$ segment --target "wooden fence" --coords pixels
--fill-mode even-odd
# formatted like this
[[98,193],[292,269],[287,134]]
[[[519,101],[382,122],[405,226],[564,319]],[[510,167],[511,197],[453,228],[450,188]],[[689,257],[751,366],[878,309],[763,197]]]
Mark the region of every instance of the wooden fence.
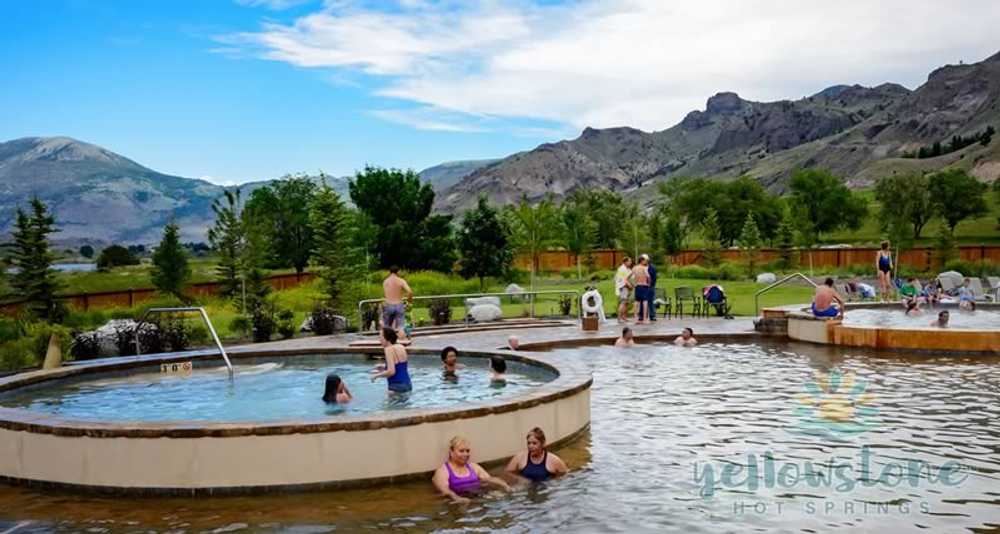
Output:
[[[796,250],[801,263],[808,265],[810,261],[814,268],[840,268],[858,265],[874,265],[877,248],[853,247],[851,248],[807,249]],[[546,251],[539,256],[536,266],[537,271],[558,271],[576,268],[576,256],[568,251]],[[936,252],[934,248],[923,247],[906,250],[897,259],[898,263],[915,267],[920,270],[933,270],[936,266]],[[1000,264],[1000,245],[959,246],[959,259],[966,261],[986,261]],[[614,269],[628,253],[622,250],[605,249],[592,252],[594,266],[599,269]],[[682,266],[701,263],[704,250],[684,250],[674,258],[673,264]],[[762,249],[758,257],[760,263],[768,263],[778,258],[778,249]],[[728,249],[720,252],[722,260],[737,261],[743,258],[741,250]],[[515,267],[528,270],[531,264],[530,256],[520,255],[515,260]],[[580,257],[581,263],[586,265],[587,257]]]
[[[67,294],[59,296],[60,300],[73,309],[86,311],[92,309],[122,307],[131,307],[139,303],[154,299],[157,295],[157,291],[152,288],[131,288],[126,290],[85,293]],[[266,279],[274,290],[283,290],[307,283],[314,279],[314,274],[306,272],[301,274],[284,274],[271,276]],[[216,282],[202,282],[189,285],[185,289],[185,294],[194,298],[218,295],[220,284]],[[22,300],[0,304],[0,315],[15,315],[22,307]]]

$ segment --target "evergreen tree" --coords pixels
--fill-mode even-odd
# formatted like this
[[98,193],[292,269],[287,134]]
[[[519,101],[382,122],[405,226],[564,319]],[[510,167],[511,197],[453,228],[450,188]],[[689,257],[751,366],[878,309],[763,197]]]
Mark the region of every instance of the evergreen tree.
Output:
[[244,298],[243,307],[244,313],[249,312],[256,318],[266,304],[266,297],[271,291],[271,287],[266,278],[266,273],[263,267],[266,262],[269,250],[268,231],[267,225],[272,222],[245,209],[241,215],[241,222],[244,240],[239,259],[239,270],[243,285],[242,292]]
[[158,291],[183,299],[183,289],[191,274],[191,270],[185,250],[179,239],[179,226],[172,220],[166,226],[160,243],[152,255],[152,262],[151,281]]
[[342,309],[347,303],[348,288],[356,274],[359,261],[357,251],[352,245],[354,238],[351,226],[351,216],[344,203],[333,189],[324,184],[317,190],[310,207],[310,223],[314,237],[313,260],[318,268],[318,275],[322,281],[328,304],[335,309]]
[[496,209],[491,206],[485,196],[479,196],[477,207],[465,213],[457,238],[458,247],[460,255],[460,273],[465,279],[476,277],[480,280],[480,289],[485,290],[485,278],[489,276],[502,276],[509,270],[513,257],[509,232]]
[[743,250],[747,261],[749,276],[753,277],[755,273],[755,269],[758,252],[761,244],[761,237],[756,223],[752,215],[748,213],[741,232],[739,240],[740,246]]
[[217,280],[219,284],[219,294],[224,297],[233,298],[240,294],[240,259],[244,245],[244,231],[239,211],[240,193],[238,188],[234,191],[226,191],[224,197],[216,199],[213,203],[212,208],[216,216],[215,225],[208,231],[208,239],[218,256],[218,264],[216,268]]
[[58,322],[62,319],[61,308],[56,301],[55,294],[60,287],[55,271],[51,267],[54,257],[49,247],[48,235],[56,231],[54,217],[49,213],[45,204],[36,197],[31,200],[31,216],[25,214],[21,209],[17,210],[15,219],[13,265],[17,270],[10,283],[15,294],[25,300],[27,308],[41,319]]
[[787,269],[792,268],[795,264],[795,234],[793,225],[790,217],[786,209],[778,228],[776,238],[780,264],[783,269]]
[[720,228],[717,213],[714,208],[709,208],[706,212],[705,217],[701,224],[702,235],[705,241],[704,250],[704,259],[708,266],[717,266],[721,260],[721,245]]

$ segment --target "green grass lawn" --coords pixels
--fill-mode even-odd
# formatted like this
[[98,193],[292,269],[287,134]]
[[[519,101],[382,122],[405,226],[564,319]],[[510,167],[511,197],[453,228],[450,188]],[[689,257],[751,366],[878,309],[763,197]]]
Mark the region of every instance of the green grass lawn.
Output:
[[[105,271],[81,272],[59,272],[57,276],[63,286],[62,294],[116,291],[130,289],[151,288],[152,284],[150,278],[151,264],[145,262],[139,265],[118,267]],[[196,258],[189,261],[192,273],[189,283],[209,282],[216,278],[215,270],[217,263],[216,258]],[[267,271],[271,274],[279,274],[294,273],[293,268]]]

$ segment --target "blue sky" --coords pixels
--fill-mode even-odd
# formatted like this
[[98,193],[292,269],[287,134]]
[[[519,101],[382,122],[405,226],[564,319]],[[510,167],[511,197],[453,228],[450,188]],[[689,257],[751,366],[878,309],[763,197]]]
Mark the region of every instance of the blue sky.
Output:
[[39,0],[27,2],[0,2],[0,141],[27,136],[67,135],[103,146],[162,172],[232,184],[318,170],[337,175],[349,174],[366,163],[420,169],[449,160],[500,157],[558,139],[575,137],[583,127],[635,126],[649,131],[669,127],[717,91],[732,90],[751,100],[800,98],[837,83],[875,84],[890,80],[915,88],[933,68],[948,63],[978,61],[1000,50],[992,23],[1000,19],[1000,1],[960,0],[950,9],[902,0],[878,2],[764,1],[569,0],[565,2],[418,0],[383,2],[360,0]]

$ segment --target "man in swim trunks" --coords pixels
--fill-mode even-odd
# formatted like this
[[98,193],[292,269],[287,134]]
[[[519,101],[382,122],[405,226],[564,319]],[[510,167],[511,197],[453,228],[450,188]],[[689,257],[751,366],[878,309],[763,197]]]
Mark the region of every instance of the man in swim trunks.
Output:
[[618,298],[618,323],[627,322],[628,306],[631,290],[633,286],[632,277],[632,259],[626,256],[623,260],[615,275],[615,291]]
[[[843,300],[834,288],[834,280],[828,277],[823,284],[817,287],[812,307],[813,316],[829,318],[843,317],[845,304]],[[835,301],[839,306],[834,306]]]
[[405,299],[412,302],[413,292],[405,280],[398,275],[399,269],[396,265],[389,268],[390,273],[383,283],[384,299],[382,317],[382,326],[398,331],[402,326],[406,308]]

